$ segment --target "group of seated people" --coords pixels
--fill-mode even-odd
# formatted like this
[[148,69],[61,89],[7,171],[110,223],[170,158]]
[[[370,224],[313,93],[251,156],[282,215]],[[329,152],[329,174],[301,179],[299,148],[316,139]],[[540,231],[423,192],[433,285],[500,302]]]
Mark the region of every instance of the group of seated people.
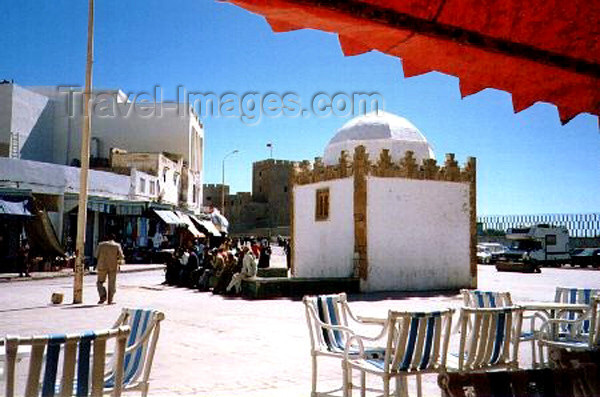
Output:
[[[228,295],[240,294],[242,281],[246,279],[256,277],[258,268],[263,263],[258,263],[262,250],[254,248],[256,241],[232,240],[227,240],[217,248],[211,248],[198,241],[188,241],[187,246],[178,248],[168,262],[165,275],[165,284],[197,289],[201,291],[208,291],[212,289],[212,293]],[[270,246],[264,245],[263,252],[264,258],[268,247],[270,257]]]

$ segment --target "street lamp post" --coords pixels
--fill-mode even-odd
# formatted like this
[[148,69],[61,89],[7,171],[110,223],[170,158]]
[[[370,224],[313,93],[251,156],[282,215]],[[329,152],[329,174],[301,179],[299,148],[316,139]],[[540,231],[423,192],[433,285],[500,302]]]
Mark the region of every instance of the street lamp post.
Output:
[[235,154],[239,152],[240,151],[236,149],[224,156],[224,157],[222,161],[222,177],[221,198],[221,212],[224,216],[225,214],[225,160],[231,155]]
[[90,136],[91,122],[89,105],[92,87],[93,51],[94,8],[94,0],[89,0],[88,17],[87,57],[85,87],[83,94],[84,109],[81,144],[81,155],[80,182],[77,223],[76,255],[74,270],[73,303],[82,303],[83,297],[83,280],[85,253],[85,240],[88,194],[88,174],[90,150]]

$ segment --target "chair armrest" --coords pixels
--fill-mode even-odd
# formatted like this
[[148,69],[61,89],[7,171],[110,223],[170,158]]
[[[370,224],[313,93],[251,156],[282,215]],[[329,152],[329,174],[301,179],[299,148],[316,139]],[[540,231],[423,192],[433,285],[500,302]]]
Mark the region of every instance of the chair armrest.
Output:
[[361,316],[355,316],[357,317],[352,319],[359,323],[367,325],[383,325],[387,322],[387,318],[380,318]]
[[[355,335],[353,335],[348,338],[344,351],[344,359],[347,360],[351,354],[351,352],[351,348],[354,346],[358,345],[359,354],[360,358],[365,356],[364,344],[363,343],[363,338],[360,337]],[[351,355],[355,355],[355,353],[354,353]]]

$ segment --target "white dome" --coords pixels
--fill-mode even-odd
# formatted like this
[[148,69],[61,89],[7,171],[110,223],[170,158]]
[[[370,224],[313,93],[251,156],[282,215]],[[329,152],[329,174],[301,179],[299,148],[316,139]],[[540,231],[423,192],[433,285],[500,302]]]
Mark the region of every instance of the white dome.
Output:
[[433,151],[423,134],[408,120],[393,114],[382,111],[377,111],[350,120],[341,127],[330,141],[325,149],[323,161],[326,165],[333,165],[337,164],[342,151],[346,151],[351,158],[355,148],[360,145],[365,146],[371,161],[377,161],[382,149],[389,149],[390,155],[393,161],[397,162],[404,157],[406,151],[410,150],[414,152],[414,156],[419,164],[425,159],[435,158]]

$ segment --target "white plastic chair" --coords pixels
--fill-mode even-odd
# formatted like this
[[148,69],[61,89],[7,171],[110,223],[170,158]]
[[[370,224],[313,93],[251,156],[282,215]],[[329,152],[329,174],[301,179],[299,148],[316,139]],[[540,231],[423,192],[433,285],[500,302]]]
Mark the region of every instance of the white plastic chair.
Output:
[[[129,327],[123,326],[118,328],[96,332],[91,331],[80,334],[64,334],[30,337],[6,336],[4,342],[6,351],[5,370],[5,397],[24,396],[55,396],[66,397],[74,395],[79,397],[88,396],[100,397],[108,391],[104,389],[104,378],[106,358],[106,345],[111,339],[115,340],[116,350],[113,357],[117,370],[113,373],[117,382],[115,387],[110,390],[112,396],[117,397],[121,396],[126,341],[130,333]],[[29,367],[25,384],[21,385],[17,381],[17,356],[20,350],[27,350],[30,346]],[[42,369],[44,373],[41,379]]]
[[[317,387],[318,368],[317,362],[318,356],[335,358],[341,361],[344,357],[346,344],[350,337],[356,335],[356,326],[361,325],[377,326],[376,330],[379,334],[383,331],[384,321],[377,323],[365,321],[353,315],[347,303],[347,297],[345,293],[328,295],[308,296],[303,297],[311,344],[312,379],[311,386],[311,397],[318,396]],[[367,348],[367,353],[374,357],[382,352],[384,348]],[[354,346],[349,354],[359,354],[358,348]]]
[[464,307],[479,308],[486,308],[507,307],[513,305],[510,292],[483,291],[477,290],[461,289],[461,294],[463,298]]
[[522,325],[523,309],[516,306],[497,308],[461,308],[459,321],[460,325],[460,334],[459,351],[456,357],[457,361],[454,366],[459,371],[476,371],[500,368],[518,369],[518,350]]
[[[143,397],[147,396],[149,388],[149,379],[157,343],[160,331],[160,323],[164,318],[164,314],[160,311],[148,309],[139,309],[123,308],[121,314],[113,326],[127,325],[131,328],[131,332],[127,341],[124,360],[124,373],[121,385],[123,391],[131,391],[140,390]],[[115,361],[114,364],[106,375],[105,388],[110,389],[118,385],[115,368],[118,368]]]
[[[576,288],[556,287],[555,302],[574,304],[581,304],[590,305],[594,297],[600,295],[600,289],[580,288]],[[579,325],[579,329],[573,329],[574,327],[571,322],[559,322],[560,326],[559,333],[577,335],[586,338],[590,328],[590,323],[589,312],[587,317],[583,318],[581,322],[577,322]],[[559,318],[574,321],[581,315],[572,311],[565,311]]]
[[[549,319],[542,331],[540,341],[540,355],[543,354],[543,347],[565,348],[571,350],[591,350],[600,347],[600,296],[596,296],[599,290],[587,289],[569,289],[557,287],[556,298],[557,302],[590,304],[590,309],[580,314],[571,312],[567,312],[555,318]],[[552,331],[552,327],[558,328],[558,333]]]
[[[344,373],[344,397],[351,396],[351,380],[353,368],[359,370],[361,375],[361,395],[364,396],[366,391],[366,373],[381,377],[383,381],[383,396],[388,397],[390,393],[390,380],[396,379],[396,395],[408,396],[408,387],[407,376],[416,375],[417,392],[418,396],[422,396],[421,375],[427,373],[440,373],[445,371],[449,339],[451,332],[451,325],[454,309],[448,309],[443,311],[425,313],[419,312],[389,312],[382,343],[386,346],[384,354],[377,358],[372,358],[365,354],[363,339],[359,336],[354,336],[349,339],[344,360],[347,369]],[[349,354],[351,346],[356,343],[359,347],[359,355]]]
[[[513,305],[510,292],[485,291],[462,289],[461,293],[463,297],[464,307],[481,308],[509,307]],[[531,348],[532,365],[535,369],[538,365],[537,351],[539,347],[535,345],[539,338],[539,331],[546,319],[540,315],[536,313],[531,315],[523,316],[523,320],[529,320],[529,330],[521,330],[520,339],[521,342],[530,342]],[[457,327],[461,324],[458,322]],[[538,325],[538,319],[540,323]]]

